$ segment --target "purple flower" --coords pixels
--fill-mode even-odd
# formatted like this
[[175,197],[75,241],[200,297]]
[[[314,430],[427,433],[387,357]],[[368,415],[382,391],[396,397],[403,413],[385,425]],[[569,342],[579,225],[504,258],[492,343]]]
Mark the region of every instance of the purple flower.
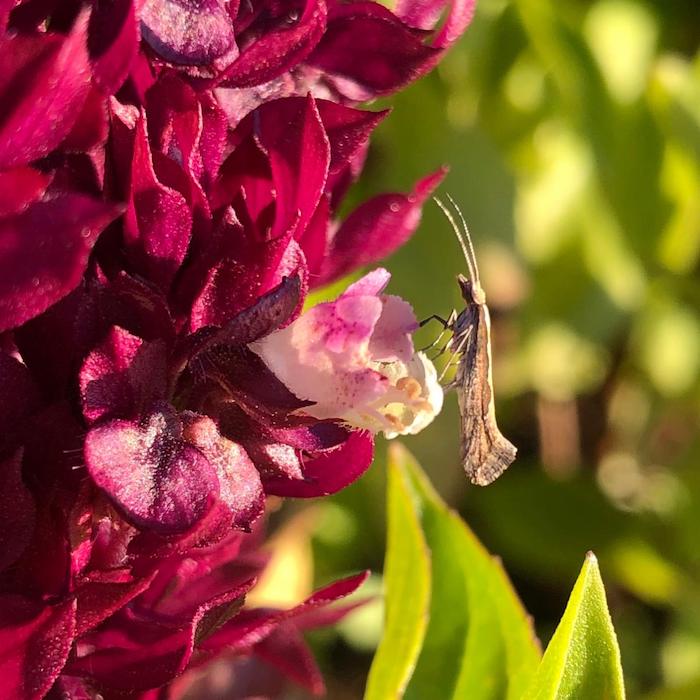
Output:
[[[349,609],[320,609],[358,588],[364,574],[331,584],[291,611],[247,608],[244,599],[264,565],[262,518],[267,495],[307,498],[334,493],[358,478],[372,463],[374,432],[415,433],[439,410],[440,396],[431,366],[412,350],[415,317],[405,301],[383,294],[387,274],[375,270],[332,303],[301,313],[308,290],[383,258],[406,241],[418,224],[422,204],[445,175],[441,169],[419,182],[411,193],[379,195],[339,221],[338,208],[350,184],[360,176],[372,130],[387,114],[358,109],[359,102],[392,92],[429,70],[470,21],[472,2],[399,2],[394,13],[373,2],[173,0],[17,0],[0,4],[0,480],[0,672],[7,698],[151,697],[186,685],[198,668],[222,654],[234,658],[241,679],[254,675],[258,658],[318,694],[324,684],[300,633],[312,625],[331,623]],[[315,390],[321,376],[339,395]]]

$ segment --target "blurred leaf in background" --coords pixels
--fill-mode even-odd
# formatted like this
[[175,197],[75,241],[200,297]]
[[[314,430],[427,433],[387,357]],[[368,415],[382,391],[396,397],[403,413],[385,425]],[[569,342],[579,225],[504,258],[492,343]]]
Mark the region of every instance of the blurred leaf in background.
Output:
[[[444,186],[464,211],[472,234],[493,319],[494,380],[500,428],[519,447],[519,459],[500,480],[486,490],[469,487],[459,466],[457,403],[449,396],[439,421],[409,443],[442,497],[459,510],[489,550],[501,556],[543,639],[552,635],[585,551],[594,549],[607,575],[608,596],[625,662],[626,686],[631,698],[658,691],[663,698],[691,697],[700,680],[700,309],[700,4],[693,0],[480,0],[474,24],[434,73],[392,100],[393,113],[379,128],[370,153],[367,175],[353,193],[355,202],[384,189],[406,190],[426,172],[446,163],[451,169]],[[384,544],[383,501],[385,459],[380,445],[375,467],[357,484],[335,497],[313,539],[317,579],[367,566],[381,571]],[[456,241],[437,208],[427,204],[420,230],[386,265],[394,273],[390,289],[412,301],[419,317],[447,313],[460,302],[454,275],[465,270]],[[319,639],[318,646],[332,680],[332,697],[360,698],[361,680],[343,676],[342,665],[351,660],[359,678],[365,673],[380,610],[376,607],[366,633]],[[416,344],[425,346],[436,336],[430,326],[421,331]]]

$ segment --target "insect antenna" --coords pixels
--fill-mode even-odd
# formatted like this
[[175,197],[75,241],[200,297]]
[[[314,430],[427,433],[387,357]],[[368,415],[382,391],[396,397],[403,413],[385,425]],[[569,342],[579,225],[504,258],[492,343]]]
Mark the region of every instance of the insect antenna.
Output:
[[462,229],[458,225],[453,214],[442,201],[434,195],[433,199],[440,208],[450,224],[457,238],[463,253],[468,268],[470,279],[474,282],[478,284],[479,280],[478,268],[476,264],[476,260],[471,238],[465,220],[461,211],[449,194],[447,194],[448,200],[456,211],[462,225]]
[[463,237],[466,241],[469,252],[468,266],[470,271],[470,275],[477,284],[480,283],[478,267],[474,248],[467,224],[464,216],[460,208],[449,193],[446,193],[447,198],[456,212],[462,225],[462,229]]

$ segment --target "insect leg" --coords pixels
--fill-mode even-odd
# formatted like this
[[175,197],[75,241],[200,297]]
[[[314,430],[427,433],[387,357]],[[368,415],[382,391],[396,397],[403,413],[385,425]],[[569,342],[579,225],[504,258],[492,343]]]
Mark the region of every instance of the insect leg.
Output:
[[[439,314],[433,314],[419,322],[419,326],[422,327],[431,321],[434,320],[438,321],[443,327],[443,328],[447,328],[449,324],[449,321],[444,319]],[[451,313],[450,319],[452,315]]]
[[[441,341],[445,334],[451,330],[457,317],[457,313],[454,309],[450,314],[447,320],[444,319],[438,315],[434,314],[421,321],[418,326],[422,327],[432,320],[436,320],[442,324],[443,329],[433,342],[424,347],[419,349],[419,352],[425,352],[436,346]],[[437,358],[445,352],[449,344],[449,343],[442,347],[438,352],[433,359]]]
[[[458,344],[453,350],[453,354],[449,361],[445,366],[439,376],[438,380],[440,383],[448,371],[453,367],[458,364],[462,353],[463,353],[470,339],[472,327],[469,327],[460,339]],[[446,387],[449,388],[450,384]]]

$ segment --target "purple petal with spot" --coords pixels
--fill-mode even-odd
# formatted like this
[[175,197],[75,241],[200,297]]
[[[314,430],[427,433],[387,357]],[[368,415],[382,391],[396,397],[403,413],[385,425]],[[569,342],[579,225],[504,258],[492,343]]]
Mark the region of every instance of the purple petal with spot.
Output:
[[76,194],[64,194],[43,202],[35,202],[19,213],[0,219],[0,331],[17,326],[39,314],[64,297],[79,284],[97,235],[120,213],[117,207]]
[[57,146],[72,128],[88,92],[91,78],[86,43],[87,15],[83,12],[69,35],[47,34],[32,36],[15,35],[0,40],[0,169],[25,164],[46,154]]
[[171,63],[190,66],[206,65],[236,49],[233,25],[224,0],[146,0],[141,11],[142,33],[144,39],[154,51]]
[[190,444],[199,449],[216,471],[219,483],[219,500],[231,511],[232,527],[246,530],[250,530],[252,523],[260,517],[264,508],[264,495],[258,471],[243,447],[222,436],[213,420],[208,417],[195,414],[191,412],[184,412],[182,416],[185,437]]
[[410,194],[384,194],[373,198],[358,207],[343,223],[331,241],[330,249],[320,276],[313,282],[319,285],[328,283],[343,276],[357,267],[367,265],[387,256],[407,241],[416,229],[420,220],[422,206],[425,201],[444,178],[446,171],[441,169],[418,182]]
[[85,445],[85,458],[88,470],[96,484],[105,491],[131,522],[138,527],[163,534],[176,534],[186,531],[205,515],[218,495],[219,487],[216,471],[200,450],[183,441],[181,423],[173,409],[166,405],[154,410],[138,424],[123,420],[114,420],[94,428],[87,435]]

